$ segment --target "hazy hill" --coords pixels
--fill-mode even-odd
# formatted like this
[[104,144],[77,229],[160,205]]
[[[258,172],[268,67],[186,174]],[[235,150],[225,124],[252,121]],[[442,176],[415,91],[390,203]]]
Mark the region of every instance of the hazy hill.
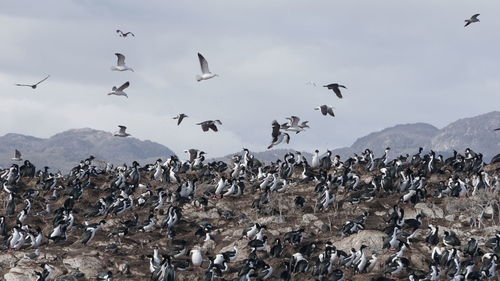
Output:
[[149,141],[144,141],[134,138],[121,138],[115,137],[108,132],[85,128],[83,129],[73,129],[55,135],[47,139],[36,138],[19,134],[10,134],[0,137],[0,166],[7,166],[11,163],[10,159],[13,155],[15,149],[19,149],[23,155],[23,159],[28,159],[38,167],[47,165],[55,170],[67,171],[68,168],[76,165],[80,160],[92,155],[97,159],[117,164],[129,163],[136,159],[140,164],[148,163],[160,158],[165,158],[175,154],[170,149],[160,144]]

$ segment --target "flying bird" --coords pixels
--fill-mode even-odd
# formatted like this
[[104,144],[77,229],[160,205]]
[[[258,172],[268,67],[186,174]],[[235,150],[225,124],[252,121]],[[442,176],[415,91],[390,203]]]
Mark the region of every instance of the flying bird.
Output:
[[129,35],[130,35],[134,37],[136,36],[131,32],[129,31],[130,32],[125,32],[125,33],[122,31],[118,29],[118,30],[115,31],[119,34],[120,37],[124,37],[124,38],[128,36]]
[[335,115],[333,111],[333,107],[326,105],[322,105],[315,108],[313,109],[318,110],[320,110],[322,114],[322,115],[326,116],[327,115],[331,115],[333,118]]
[[216,123],[220,125],[222,125],[222,122],[219,120],[209,120],[199,123],[195,124],[197,125],[201,125],[202,130],[205,132],[206,132],[210,129],[211,129],[216,132],[218,131],[218,129],[216,125]]
[[125,126],[119,125],[120,130],[119,131],[114,133],[114,136],[119,137],[126,137],[131,135],[126,132],[127,127]]
[[208,66],[208,63],[204,57],[199,53],[198,52],[198,56],[201,68],[202,74],[203,75],[198,75],[196,76],[196,80],[199,82],[203,80],[207,80],[216,76],[219,74],[211,73]]
[[50,77],[50,75],[46,75],[48,76],[46,77],[40,81],[35,84],[29,85],[31,84],[14,84],[17,86],[28,86],[32,88],[32,89],[36,89],[38,85],[46,80]]
[[15,150],[15,156],[12,158],[10,159],[13,161],[22,161],[21,155],[22,156],[20,151],[16,149]]
[[281,126],[275,119],[272,124],[272,141],[271,145],[268,146],[268,149],[270,149],[275,146],[279,144],[285,140],[286,143],[288,144],[290,140],[290,136],[286,133],[283,133],[280,131],[281,127]]
[[190,116],[185,115],[187,114],[181,113],[176,116],[172,118],[174,119],[177,119],[178,120],[177,125],[180,125],[183,119]]
[[107,94],[109,95],[124,96],[128,98],[128,95],[122,90],[124,90],[129,87],[130,83],[128,81],[126,82],[118,88],[115,86],[113,86],[112,90],[113,91]]
[[131,68],[125,65],[125,57],[123,54],[119,53],[115,53],[115,54],[117,57],[117,66],[113,66],[112,65],[111,70],[116,71],[125,71],[129,70],[133,72],[135,71]]
[[344,88],[347,89],[346,87],[337,83],[335,83],[326,85],[323,86],[334,91],[338,98],[342,98],[342,94],[341,93],[340,88]]
[[[286,117],[290,122],[290,124],[283,124],[282,128],[286,130],[287,131],[293,131],[297,133],[304,131],[304,127],[301,126],[307,124],[302,123],[299,125],[300,118],[296,116]],[[308,121],[304,122],[307,123]]]
[[466,19],[465,21],[466,23],[464,27],[466,27],[472,23],[479,22],[480,20],[479,21],[478,16],[481,14],[477,14],[473,15],[470,19]]

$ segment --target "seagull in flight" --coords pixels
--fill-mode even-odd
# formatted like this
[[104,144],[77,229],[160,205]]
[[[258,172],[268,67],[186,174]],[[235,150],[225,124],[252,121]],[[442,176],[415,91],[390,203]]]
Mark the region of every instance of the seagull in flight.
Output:
[[125,126],[119,125],[120,130],[119,131],[114,133],[114,136],[119,137],[126,137],[131,135],[127,133],[126,132],[127,127]]
[[324,87],[326,87],[331,90],[333,90],[335,94],[336,94],[338,98],[342,98],[342,94],[341,93],[340,88],[344,88],[347,89],[346,87],[337,83],[331,83],[333,84],[324,85]]
[[202,130],[205,132],[206,132],[210,129],[211,129],[216,132],[218,131],[216,124],[222,125],[222,122],[219,120],[209,120],[199,123],[195,124],[197,125],[201,125]]
[[48,76],[46,77],[40,81],[35,84],[29,85],[31,84],[14,84],[17,86],[28,86],[32,88],[32,89],[36,89],[38,85],[46,80],[50,77],[50,75],[46,75]]
[[124,38],[128,36],[129,35],[130,35],[134,37],[136,36],[131,32],[129,31],[130,32],[125,32],[125,33],[122,31],[118,29],[118,30],[115,31],[119,34],[120,37],[124,37]]
[[315,108],[313,109],[318,110],[320,110],[322,114],[322,115],[326,116],[327,115],[331,115],[329,116],[335,117],[335,115],[333,111],[333,107],[331,106],[326,105],[322,105]]
[[185,115],[187,114],[181,113],[176,116],[172,118],[174,119],[177,119],[178,120],[177,125],[179,126],[183,119],[190,116]]
[[472,23],[479,22],[480,20],[479,21],[478,16],[481,14],[477,14],[473,15],[470,19],[466,19],[465,21],[466,23],[464,27],[466,27]]
[[13,161],[22,161],[21,155],[22,156],[20,151],[16,149],[15,150],[15,156],[12,158],[10,159]]
[[123,54],[119,53],[115,53],[115,54],[117,57],[117,66],[113,66],[112,65],[111,70],[116,71],[125,71],[129,70],[133,72],[135,71],[131,68],[125,65],[125,57]]
[[107,94],[109,95],[124,96],[128,98],[128,95],[122,90],[124,90],[129,87],[130,83],[128,81],[126,82],[118,88],[115,86],[113,86],[112,90],[113,91]]
[[198,75],[196,76],[196,80],[199,82],[203,80],[207,80],[214,77],[218,76],[218,74],[212,73],[210,71],[208,65],[208,63],[204,57],[199,53],[198,52],[198,56],[201,68],[202,74],[203,75]]
[[281,126],[275,119],[272,124],[272,141],[271,145],[268,146],[267,149],[270,149],[275,146],[279,144],[284,141],[288,144],[290,140],[290,138],[289,134],[280,132]]
[[[300,127],[304,124],[305,125],[303,121],[303,123],[299,125],[300,118],[296,116],[286,117],[290,122],[290,124],[288,124],[283,128],[287,131],[294,131],[297,133],[304,131],[304,127]],[[304,122],[307,123],[307,122],[308,121]]]

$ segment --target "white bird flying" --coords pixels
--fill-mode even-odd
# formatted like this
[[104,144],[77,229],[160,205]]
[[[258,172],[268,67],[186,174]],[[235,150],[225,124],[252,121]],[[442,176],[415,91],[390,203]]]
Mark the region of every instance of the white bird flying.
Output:
[[125,71],[129,70],[133,72],[135,71],[131,68],[125,65],[125,57],[124,55],[119,53],[115,53],[115,54],[117,57],[117,66],[112,66],[111,69],[113,71]]
[[203,80],[207,80],[216,76],[219,74],[211,73],[209,69],[208,63],[204,57],[199,53],[198,52],[198,56],[201,68],[202,74],[203,75],[198,75],[196,76],[196,80],[199,82]]
[[333,107],[331,106],[326,105],[322,105],[315,108],[313,109],[318,110],[320,110],[322,114],[322,115],[326,116],[327,115],[331,115],[333,118],[335,115],[333,111]]
[[119,125],[120,130],[119,131],[114,133],[114,136],[121,137],[126,137],[131,135],[126,132],[127,127],[125,126]]
[[124,96],[128,98],[128,96],[124,91],[125,89],[129,87],[130,83],[128,81],[126,82],[118,88],[115,86],[113,86],[112,90],[113,91],[107,94],[109,95]]
[[479,21],[478,16],[481,14],[477,14],[473,15],[470,19],[466,19],[465,21],[466,23],[464,27],[466,27],[472,23],[479,22],[480,20]]

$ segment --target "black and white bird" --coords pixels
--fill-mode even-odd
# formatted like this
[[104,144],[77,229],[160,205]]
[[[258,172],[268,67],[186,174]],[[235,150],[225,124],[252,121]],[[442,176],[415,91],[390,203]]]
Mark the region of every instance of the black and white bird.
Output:
[[125,71],[129,70],[133,72],[134,72],[134,70],[126,65],[125,62],[125,57],[123,54],[119,53],[115,53],[115,54],[117,57],[117,64],[116,66],[112,66],[111,69],[113,71]]
[[196,76],[196,80],[199,82],[203,80],[207,80],[212,78],[218,76],[218,74],[212,73],[210,72],[207,60],[199,53],[198,52],[198,56],[201,68],[202,74],[203,75],[198,75]]
[[36,89],[38,85],[46,80],[50,77],[50,75],[46,75],[48,76],[38,82],[34,84],[14,84],[17,86],[27,86],[33,88],[31,89]]
[[20,151],[16,149],[15,148],[15,153],[13,158],[10,159],[13,161],[22,161],[22,157],[21,159],[22,156]]
[[82,236],[82,241],[81,239],[82,244],[87,245],[90,243],[90,242],[94,237],[97,231],[98,230],[102,228],[102,227],[106,222],[103,220],[102,220],[98,223],[90,224],[86,225],[85,230]]
[[320,111],[324,116],[329,115],[333,117],[335,116],[334,112],[333,111],[333,107],[326,105],[322,105],[315,108],[313,109],[317,110],[321,110]]
[[217,133],[218,129],[216,124],[221,125],[222,125],[222,122],[219,120],[209,120],[199,123],[195,124],[197,125],[201,125],[202,130],[205,132],[206,132],[210,129]]
[[129,87],[130,83],[128,81],[124,83],[124,84],[117,88],[118,87],[114,86],[112,88],[112,92],[108,93],[108,95],[124,96],[128,98],[128,96],[124,91],[125,89]]
[[177,116],[173,117],[173,119],[177,119],[178,121],[177,120],[177,125],[180,125],[183,119],[187,117],[189,117],[189,116],[183,113],[178,114]]
[[472,23],[475,23],[481,21],[478,18],[478,16],[481,14],[474,14],[470,19],[466,19],[465,22],[466,23],[464,27],[466,27]]
[[119,137],[127,137],[131,135],[126,132],[127,127],[122,125],[119,125],[120,130],[119,131],[114,133],[114,136]]
[[341,85],[337,83],[331,83],[333,84],[324,85],[324,87],[326,87],[331,90],[333,90],[335,94],[336,94],[338,98],[342,98],[342,94],[340,88],[343,88],[348,89],[343,85]]
[[129,30],[128,32],[124,32],[118,29],[117,31],[116,29],[116,34],[117,32],[120,37],[124,37],[124,38],[130,35],[134,37],[136,36],[131,32]]
[[270,146],[268,146],[268,149],[271,149],[272,147],[277,145],[284,141],[288,144],[290,140],[290,136],[286,133],[283,133],[280,131],[281,127],[281,126],[275,119],[272,124],[272,138],[273,136],[272,142]]

